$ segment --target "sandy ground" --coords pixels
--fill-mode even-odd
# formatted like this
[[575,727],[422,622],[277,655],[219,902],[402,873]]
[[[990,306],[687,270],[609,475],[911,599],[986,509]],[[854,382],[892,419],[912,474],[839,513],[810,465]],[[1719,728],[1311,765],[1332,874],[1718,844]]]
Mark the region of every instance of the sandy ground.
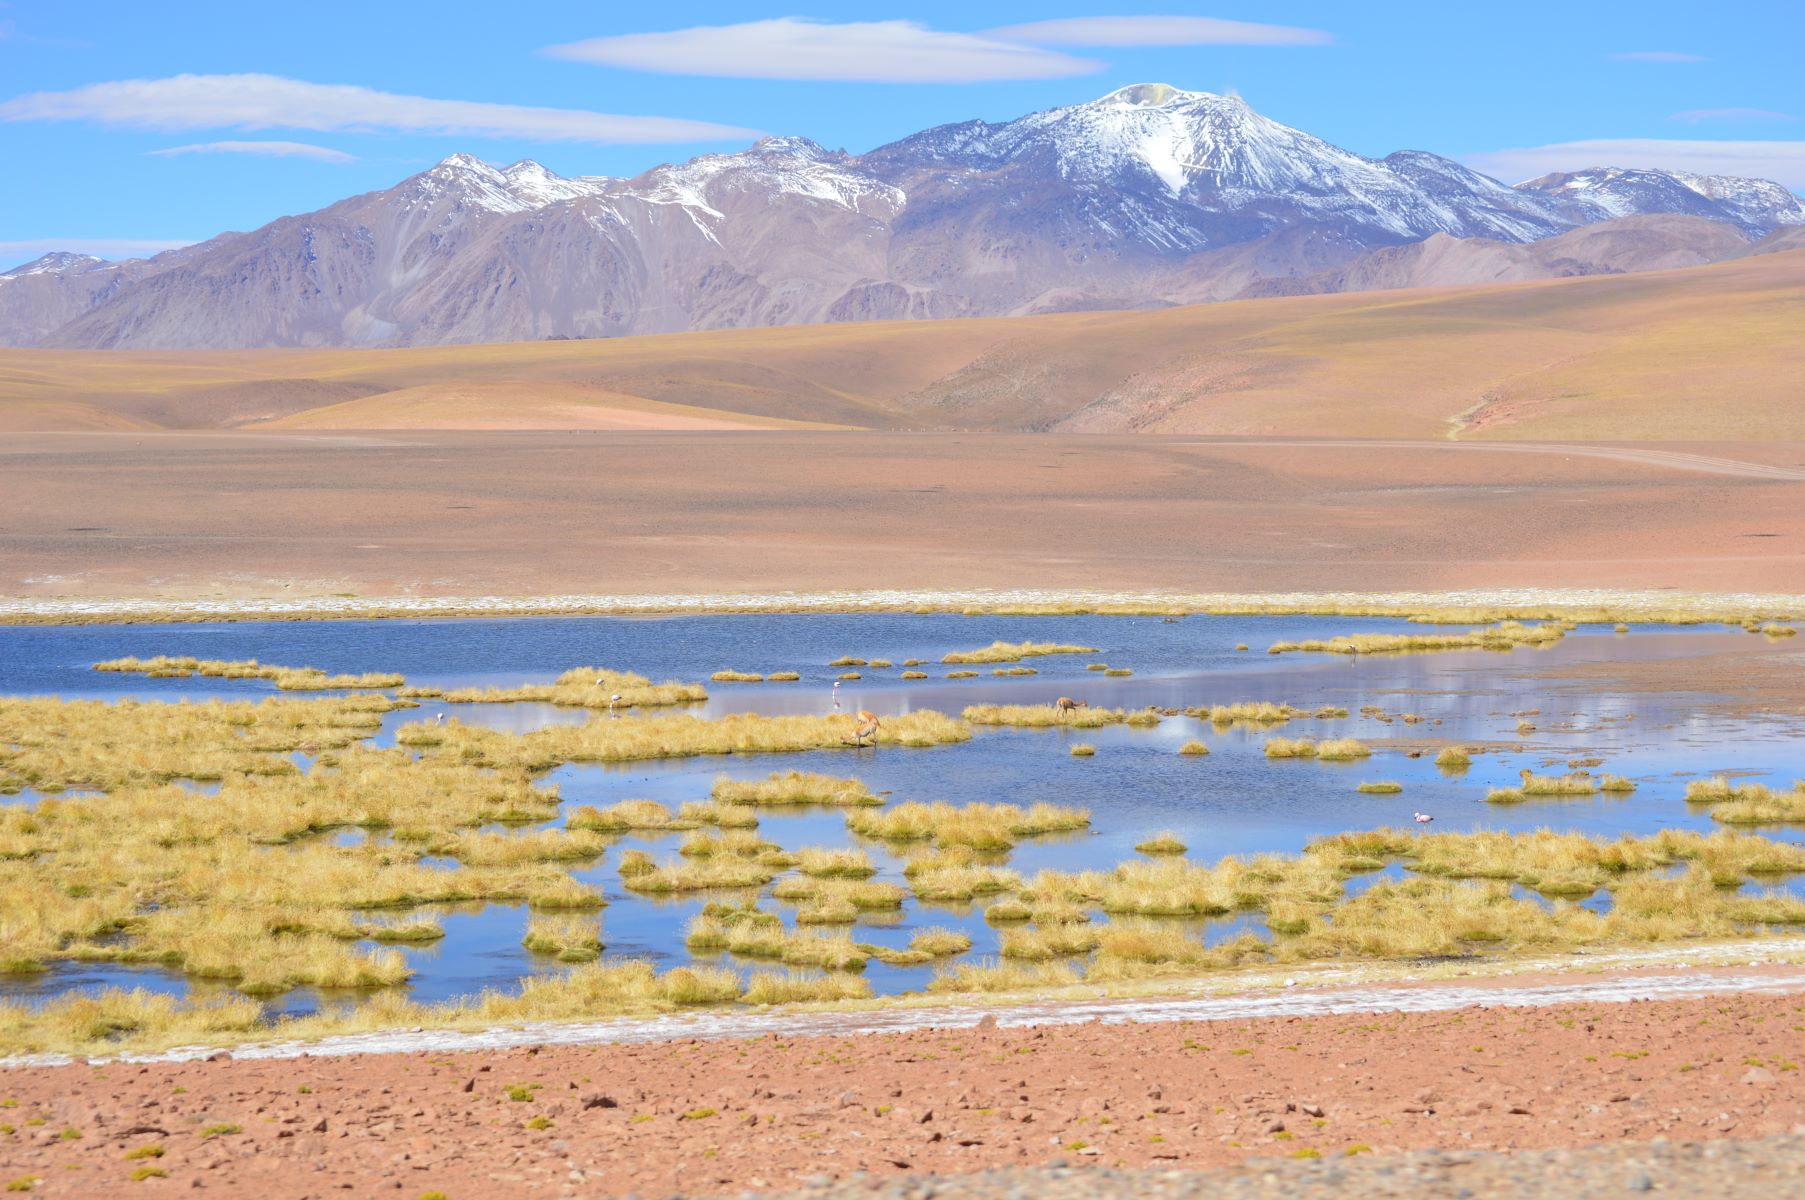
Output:
[[[258,1061],[85,1065],[0,1072],[0,1157],[10,1178],[38,1176],[43,1195],[113,1195],[144,1164],[167,1173],[154,1187],[276,1198],[445,1191],[449,1196],[706,1194],[815,1185],[852,1176],[946,1175],[1033,1164],[1211,1169],[1310,1150],[1330,1159],[1367,1146],[1379,1154],[1435,1148],[1475,1151],[1774,1136],[1805,1122],[1799,1069],[1805,1001],[1795,994],[1719,996],[1693,1000],[1155,1024],[995,1027],[889,1034]],[[161,1146],[161,1157],[126,1157],[141,1146]]]
[[1029,588],[1155,589],[1257,593],[1541,586],[1784,592],[1805,591],[1805,450],[1793,443],[1589,445],[870,433],[578,432],[15,434],[0,445],[0,597],[391,596]]

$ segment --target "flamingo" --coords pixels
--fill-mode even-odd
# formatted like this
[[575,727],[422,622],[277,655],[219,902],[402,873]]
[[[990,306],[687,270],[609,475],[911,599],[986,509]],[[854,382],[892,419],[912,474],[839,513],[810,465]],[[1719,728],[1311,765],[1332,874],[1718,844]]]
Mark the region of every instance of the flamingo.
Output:
[[832,706],[835,711],[839,711],[841,707],[839,693],[840,684],[837,679],[832,686]]
[[437,724],[443,725],[446,719],[446,714],[443,712],[438,712],[436,719]]
[[864,738],[869,737],[874,745],[881,726],[881,722],[875,713],[865,710],[859,710],[855,715],[855,725],[853,741],[854,746],[864,745]]
[[609,709],[610,713],[614,713],[623,699],[622,694],[616,693],[611,695],[609,703]]
[[1413,814],[1415,822],[1419,824],[1426,824],[1432,822],[1434,819],[1433,815],[1417,812]]
[[1075,699],[1065,696],[1060,696],[1053,705],[1060,714],[1068,714],[1080,709],[1087,707],[1087,701]]

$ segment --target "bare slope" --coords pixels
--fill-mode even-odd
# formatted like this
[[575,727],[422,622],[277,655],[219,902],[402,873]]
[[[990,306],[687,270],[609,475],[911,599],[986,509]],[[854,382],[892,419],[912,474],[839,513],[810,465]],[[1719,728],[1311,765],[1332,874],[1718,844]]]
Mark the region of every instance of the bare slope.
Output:
[[370,351],[113,352],[0,350],[0,430],[282,427],[384,429],[725,428],[793,423],[890,429],[1131,431],[1303,436],[1721,440],[1805,437],[1796,383],[1805,373],[1805,251],[1791,249],[1682,270],[1456,288],[1266,299],[1157,311],[1064,314],[942,322],[881,322],[604,339]]

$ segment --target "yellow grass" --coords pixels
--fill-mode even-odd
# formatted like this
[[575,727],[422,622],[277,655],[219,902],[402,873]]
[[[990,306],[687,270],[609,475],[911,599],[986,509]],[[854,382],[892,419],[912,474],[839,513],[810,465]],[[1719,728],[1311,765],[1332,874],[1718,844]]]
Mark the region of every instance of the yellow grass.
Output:
[[1402,784],[1394,781],[1366,781],[1357,785],[1356,792],[1371,794],[1394,794],[1401,793],[1403,789]]
[[523,946],[530,951],[555,957],[560,961],[573,963],[590,962],[600,957],[603,945],[599,923],[589,918],[535,916],[531,919],[523,939]]
[[961,846],[980,851],[1005,850],[1023,838],[1087,828],[1091,817],[1088,810],[1038,803],[1025,809],[1013,805],[985,804],[955,806],[941,802],[930,803],[907,801],[881,811],[859,811],[846,814],[847,827],[858,836],[894,842],[927,841],[942,849]]
[[1024,658],[1060,655],[1096,653],[1095,648],[1053,643],[1036,643],[1032,642],[1012,643],[996,641],[989,646],[974,650],[948,653],[941,660],[942,664],[955,665],[988,664],[1018,662]]
[[1178,754],[1186,756],[1207,756],[1210,752],[1209,748],[1205,743],[1195,740],[1188,740],[1180,747]]
[[1183,855],[1188,849],[1187,845],[1172,831],[1164,831],[1151,838],[1136,845],[1135,849],[1140,853],[1152,855]]
[[1095,728],[1127,721],[1130,715],[1118,709],[1084,707],[1064,713],[1052,705],[1009,705],[987,704],[966,707],[961,714],[963,720],[973,725],[1036,728],[1069,727],[1076,728]]
[[744,1003],[755,1005],[842,1001],[868,998],[872,993],[870,984],[863,977],[840,974],[809,976],[794,973],[756,972],[749,980],[741,998]]
[[146,660],[128,657],[93,664],[96,671],[146,674],[158,677],[185,677],[191,675],[235,679],[263,679],[275,682],[279,690],[298,691],[398,688],[406,682],[402,675],[391,673],[368,673],[357,675],[331,675],[319,668],[274,666],[251,660],[232,661],[199,659],[188,657],[159,656]]
[[1471,754],[1465,747],[1455,746],[1447,746],[1438,751],[1434,764],[1445,771],[1456,772],[1468,769],[1471,765]]
[[1095,746],[1084,743],[1074,743],[1069,750],[1069,754],[1074,757],[1091,757],[1096,754],[1096,750]]
[[716,682],[762,682],[766,679],[763,674],[743,672],[731,669],[725,669],[711,673],[710,680]]
[[816,805],[846,807],[881,806],[884,800],[872,794],[861,780],[792,770],[773,774],[761,781],[737,781],[722,777],[716,780],[711,795],[722,804],[772,807],[802,805]]
[[1330,639],[1274,643],[1268,653],[1309,652],[1344,654],[1348,655],[1414,653],[1469,649],[1508,651],[1521,646],[1544,646],[1560,641],[1572,626],[1562,623],[1548,623],[1532,626],[1513,621],[1506,622],[1470,633],[1441,635],[1377,634],[1346,635]]

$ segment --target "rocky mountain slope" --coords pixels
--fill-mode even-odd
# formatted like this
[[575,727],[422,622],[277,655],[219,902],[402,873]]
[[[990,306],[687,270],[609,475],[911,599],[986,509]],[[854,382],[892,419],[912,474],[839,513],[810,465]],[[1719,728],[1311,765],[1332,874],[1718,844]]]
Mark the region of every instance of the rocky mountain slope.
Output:
[[[707,155],[628,179],[559,176],[529,160],[502,169],[458,154],[392,188],[144,260],[111,263],[55,254],[0,275],[0,345],[132,348],[391,346],[565,338],[872,319],[955,317],[1161,306],[1281,292],[1400,285],[1387,280],[1441,280],[1450,239],[1483,242],[1488,265],[1462,268],[1443,281],[1631,270],[1725,257],[1774,230],[1805,225],[1805,202],[1767,181],[1600,168],[1511,187],[1432,154],[1410,150],[1368,159],[1261,116],[1239,99],[1149,84],[995,125],[977,121],[934,128],[857,157],[798,138],[767,138],[741,153]],[[1670,224],[1585,242],[1578,259],[1560,236],[1596,223],[1654,214]]]

